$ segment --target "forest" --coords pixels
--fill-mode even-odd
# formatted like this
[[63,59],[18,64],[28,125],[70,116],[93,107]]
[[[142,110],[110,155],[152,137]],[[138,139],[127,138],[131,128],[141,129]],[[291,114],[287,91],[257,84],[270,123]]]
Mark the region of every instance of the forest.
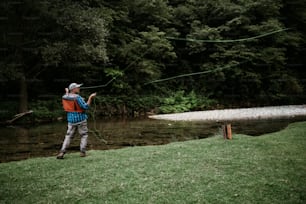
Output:
[[101,116],[116,116],[120,115],[135,116],[148,112],[155,113],[166,113],[234,107],[246,107],[276,105],[303,104],[306,100],[306,39],[306,1],[301,0],[132,0],[13,0],[5,0],[0,2],[0,57],[0,121],[7,120],[16,114],[32,110],[34,119],[52,120],[63,115],[61,100],[65,88],[72,82],[83,83],[85,87],[80,94],[86,98],[90,92],[97,92],[98,96],[94,102],[94,112]]

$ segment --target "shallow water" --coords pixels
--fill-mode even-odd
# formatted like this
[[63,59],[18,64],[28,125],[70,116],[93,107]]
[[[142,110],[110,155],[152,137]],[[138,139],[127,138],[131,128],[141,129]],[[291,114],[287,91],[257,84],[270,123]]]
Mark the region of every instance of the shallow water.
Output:
[[[130,146],[159,145],[173,142],[190,140],[206,138],[211,136],[218,135],[222,138],[221,123],[211,122],[176,122],[160,120],[144,119],[120,119],[116,120],[109,120],[89,121],[89,127],[91,131],[88,140],[88,149],[104,150],[120,148]],[[66,131],[66,122],[58,122],[50,124],[42,125],[28,128],[13,126],[0,128],[0,162],[5,162],[43,156],[55,156],[60,148]],[[298,118],[270,120],[242,121],[237,121],[232,124],[233,133],[238,133],[252,135],[256,136],[271,132],[277,131],[284,128],[290,123],[297,121],[306,121],[306,117]],[[76,135],[69,148],[70,152],[78,151],[79,147],[80,137]]]

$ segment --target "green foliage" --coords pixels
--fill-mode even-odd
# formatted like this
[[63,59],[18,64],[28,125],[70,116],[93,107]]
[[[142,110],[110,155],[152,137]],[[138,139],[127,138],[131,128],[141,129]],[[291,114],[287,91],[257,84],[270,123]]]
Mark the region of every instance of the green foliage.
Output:
[[158,107],[161,102],[162,99],[158,96],[155,95],[151,96],[141,96],[130,98],[128,98],[126,102],[128,107],[133,110],[138,111],[151,111],[149,110],[156,108],[154,107]]
[[[277,74],[281,75],[286,73],[290,78],[295,76],[292,72],[287,69],[288,56],[287,49],[287,45],[299,41],[299,47],[301,44],[301,39],[294,34],[295,31],[290,31],[277,34],[272,36],[250,41],[234,43],[215,43],[191,42],[186,42],[187,47],[183,48],[184,44],[180,45],[176,47],[176,52],[185,52],[178,60],[178,64],[186,64],[182,71],[178,68],[179,73],[186,69],[197,70],[212,70],[219,67],[236,62],[249,62],[242,66],[238,66],[220,73],[210,74],[200,78],[204,79],[200,82],[193,83],[193,89],[200,90],[206,86],[206,93],[215,98],[221,99],[229,93],[236,96],[241,96],[246,101],[256,101],[257,94],[264,90],[268,96],[278,93],[285,96],[289,94],[284,92],[280,80],[273,81],[279,84],[279,88],[271,90],[266,88],[269,82],[265,79]],[[280,15],[282,5],[282,1],[235,1],[195,1],[180,3],[175,9],[175,14],[178,18],[177,29],[181,31],[181,36],[193,39],[222,40],[229,39],[239,39],[259,35],[274,30],[284,28],[284,23],[282,19],[275,17]],[[300,81],[298,86],[303,86]],[[276,102],[272,99],[270,103]],[[261,69],[262,64],[265,69]],[[236,98],[235,101],[242,99]],[[188,14],[188,17],[183,15]]]
[[[8,1],[1,2],[0,6],[4,17],[1,25],[0,34],[0,47],[5,49],[1,51],[0,68],[0,78],[3,78],[9,82],[14,82],[24,78],[29,86],[32,80],[50,81],[58,79],[60,72],[60,77],[65,78],[71,82],[77,80],[83,81],[88,72],[93,72],[97,75],[95,67],[104,63],[108,60],[106,50],[106,36],[109,34],[106,27],[108,18],[104,17],[108,14],[107,9],[102,8],[98,5],[89,5],[84,2],[69,0],[66,1],[56,0],[37,1],[26,0],[15,3],[11,3]],[[26,101],[25,94],[16,93]],[[18,83],[12,84],[20,90]],[[84,63],[87,70],[84,70]],[[46,83],[41,85],[48,86]],[[57,73],[56,77],[54,73]]]
[[202,110],[206,108],[211,107],[215,102],[215,101],[202,96],[202,97],[197,96],[193,90],[189,94],[185,94],[185,91],[177,91],[171,96],[163,99],[160,107],[159,108],[162,114],[163,113],[174,113],[190,111],[195,110]]
[[137,96],[122,96],[98,95],[95,99],[89,111],[92,113],[94,111],[97,116],[123,116],[136,117],[140,115],[144,115],[154,109],[160,105],[162,100],[160,96],[153,95]]
[[58,33],[49,38],[44,39],[45,43],[40,46],[42,58],[47,64],[63,65],[71,63],[87,63],[92,64],[104,62],[107,60],[105,39],[108,33],[107,34],[105,13],[104,15],[105,9],[98,7],[94,7],[73,1],[53,1],[48,3],[44,10],[41,11],[44,17],[49,18],[48,21],[55,26],[53,32]]
[[[61,0],[52,0],[38,1],[24,0],[23,3],[1,3],[0,7],[4,16],[1,20],[0,39],[1,54],[0,67],[1,92],[5,91],[7,85],[13,82],[14,94],[18,94],[19,86],[18,79],[25,78],[30,87],[35,80],[41,81],[42,88],[47,89],[50,81],[54,82],[60,77],[64,83],[54,83],[54,90],[47,90],[54,93],[71,82],[80,81],[88,86],[109,83],[105,90],[96,90],[108,95],[116,95],[116,97],[137,96],[168,89],[175,94],[178,90],[194,91],[226,103],[240,103],[242,100],[253,105],[261,105],[262,98],[266,98],[264,104],[286,103],[294,95],[303,96],[306,90],[305,75],[305,51],[306,41],[304,37],[306,32],[305,16],[305,2],[301,0],[286,1],[282,0],[248,0],[242,1],[220,0],[171,0],[156,0],[152,1],[140,0],[131,1],[127,0],[112,1],[98,0],[89,1]],[[185,77],[165,83],[144,86],[144,84],[157,79],[195,72],[211,71],[218,67],[241,63],[245,61],[243,65],[201,76]],[[261,38],[245,41],[226,43],[207,43],[196,41],[190,42],[170,40],[166,37],[174,37],[204,40],[227,40],[244,39],[285,28],[291,29]],[[36,100],[38,94],[31,89],[28,93]],[[231,95],[228,101],[227,95]],[[289,88],[284,88],[287,84]]]
[[37,100],[37,101],[30,103],[30,109],[33,110],[32,117],[34,119],[34,123],[36,121],[51,121],[55,120],[60,117],[62,117],[66,114],[65,113],[63,110],[61,103],[61,101],[57,100],[51,100],[45,101],[41,100]]
[[[139,32],[137,36],[130,36],[129,42],[126,43],[116,51],[119,55],[118,60],[123,62],[120,67],[123,73],[124,71],[123,83],[125,82],[126,86],[120,91],[125,92],[131,92],[132,94],[136,94],[141,93],[142,89],[142,85],[146,82],[159,78],[163,72],[165,68],[165,63],[170,62],[177,57],[173,50],[173,47],[168,40],[165,39],[166,33],[159,30],[159,28],[154,26],[148,26],[146,31]],[[119,82],[114,83],[120,83],[121,79],[118,79]]]
[[106,76],[113,77],[119,77],[123,76],[123,72],[120,70],[113,68],[105,68],[104,71],[106,75]]

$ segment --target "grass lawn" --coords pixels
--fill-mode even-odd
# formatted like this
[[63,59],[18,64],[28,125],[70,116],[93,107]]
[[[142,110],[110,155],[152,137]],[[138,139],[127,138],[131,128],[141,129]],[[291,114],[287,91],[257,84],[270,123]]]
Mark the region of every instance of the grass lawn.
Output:
[[232,141],[225,141],[220,135],[211,138],[184,142],[179,142],[161,146],[132,147],[117,150],[101,151],[88,151],[88,157],[82,158],[78,154],[72,153],[66,155],[64,160],[58,160],[54,157],[46,158],[38,158],[21,161],[0,164],[0,203],[129,203],[133,204],[140,203],[243,203],[291,203],[306,203],[306,122],[299,122],[291,125],[283,131],[258,137],[253,137],[242,135],[234,135]]

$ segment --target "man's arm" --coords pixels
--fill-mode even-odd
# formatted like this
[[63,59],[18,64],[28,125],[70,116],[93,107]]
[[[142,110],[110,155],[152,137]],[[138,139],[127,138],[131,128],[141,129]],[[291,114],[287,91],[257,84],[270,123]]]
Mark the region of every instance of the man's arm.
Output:
[[89,109],[89,105],[91,104],[92,100],[96,95],[96,93],[94,93],[90,95],[88,101],[86,102],[83,100],[81,96],[79,96],[77,97],[77,101],[80,106],[83,110],[85,110]]
[[96,95],[96,93],[92,93],[89,97],[87,103],[87,105],[90,105],[92,101],[92,100]]
[[82,109],[85,110],[89,109],[89,106],[84,100],[81,96],[77,96],[77,102]]

